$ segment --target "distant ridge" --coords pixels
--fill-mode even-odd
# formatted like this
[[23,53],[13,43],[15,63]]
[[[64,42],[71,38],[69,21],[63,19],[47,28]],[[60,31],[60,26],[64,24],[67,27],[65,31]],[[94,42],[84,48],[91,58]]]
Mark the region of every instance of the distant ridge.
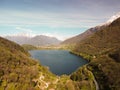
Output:
[[54,37],[51,37],[43,35],[38,35],[34,37],[20,36],[8,36],[4,37],[7,38],[7,39],[15,42],[21,45],[24,44],[28,44],[36,46],[42,46],[55,45],[59,44],[61,41]]

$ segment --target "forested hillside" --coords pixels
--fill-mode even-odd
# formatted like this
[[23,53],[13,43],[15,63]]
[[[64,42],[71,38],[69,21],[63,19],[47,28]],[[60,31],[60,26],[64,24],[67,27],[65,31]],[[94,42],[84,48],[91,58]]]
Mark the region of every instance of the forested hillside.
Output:
[[105,28],[100,30],[91,36],[84,40],[78,43],[74,51],[73,52],[81,56],[82,56],[90,61],[90,64],[88,66],[93,72],[95,75],[98,82],[100,86],[101,90],[119,90],[120,88],[120,56],[120,18],[119,18],[113,22],[108,26]]
[[35,81],[34,83],[33,79],[38,77],[39,70],[37,69],[38,67],[37,62],[30,59],[29,56],[29,55],[23,48],[16,44],[5,39],[1,38],[0,39],[0,90],[6,90],[4,89],[9,90],[25,90],[30,89],[28,90],[33,90],[35,89],[34,85],[35,87]]

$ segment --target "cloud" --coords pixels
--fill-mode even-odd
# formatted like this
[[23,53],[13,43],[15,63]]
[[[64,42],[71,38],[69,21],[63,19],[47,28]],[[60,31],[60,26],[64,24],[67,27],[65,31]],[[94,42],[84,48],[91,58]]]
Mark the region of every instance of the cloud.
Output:
[[43,35],[51,37],[55,37],[60,40],[64,40],[68,38],[69,37],[71,36],[66,35],[62,35],[58,33],[53,32],[55,33],[44,33],[34,34],[33,30],[27,28],[19,27],[14,28],[17,30],[20,30],[21,32],[22,33],[14,34],[14,36],[22,36],[33,37],[37,35]]
[[15,35],[20,36],[26,36],[30,37],[34,36],[33,31],[33,30],[26,28],[21,27],[17,27],[14,29],[19,30],[19,33]]
[[71,35],[67,35],[55,33],[44,33],[39,35],[43,35],[51,37],[55,37],[60,40],[63,41],[66,39],[71,37]]
[[25,12],[21,11],[23,12],[17,11],[3,11],[1,15],[0,13],[0,24],[3,25],[25,25],[40,26],[55,27],[59,27],[57,28],[62,27],[92,27],[97,25],[98,24],[99,24],[105,20],[105,18],[103,17],[96,17],[79,13],[80,12],[76,13],[57,13],[53,12],[55,13],[51,12],[53,13],[47,12],[48,13],[44,12],[34,12],[36,13],[30,12]]
[[14,29],[24,31],[25,32],[32,33],[33,31],[31,29],[19,27],[17,27]]

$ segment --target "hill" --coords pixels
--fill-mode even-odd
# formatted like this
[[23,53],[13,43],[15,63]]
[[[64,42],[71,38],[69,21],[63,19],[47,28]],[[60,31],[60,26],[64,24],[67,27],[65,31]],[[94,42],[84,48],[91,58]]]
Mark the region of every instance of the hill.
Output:
[[96,32],[92,35],[89,37],[88,37],[82,41],[78,43],[73,52],[74,53],[78,54],[78,55],[82,56],[90,61],[89,65],[87,66],[94,74],[99,84],[101,90],[119,90],[120,86],[120,54],[120,22],[120,18],[119,18],[115,20],[110,24],[104,28]]
[[18,36],[8,36],[4,37],[7,38],[7,39],[15,42],[21,45],[26,44],[32,45],[35,46],[43,46],[56,45],[60,43],[61,41],[54,37],[50,37],[42,35],[38,35],[34,37]]
[[39,70],[37,68],[38,66],[36,61],[30,60],[28,52],[27,52],[21,47],[19,45],[7,40],[0,37],[0,90],[22,90],[20,89],[25,90],[29,89],[35,90],[35,86],[34,88],[35,82],[33,82],[33,79],[38,77],[38,72]]

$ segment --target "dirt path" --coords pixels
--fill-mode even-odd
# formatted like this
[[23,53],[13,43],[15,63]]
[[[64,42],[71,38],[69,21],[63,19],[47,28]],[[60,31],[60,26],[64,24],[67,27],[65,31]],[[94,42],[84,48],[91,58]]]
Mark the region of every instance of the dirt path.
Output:
[[99,90],[99,86],[96,80],[94,75],[91,71],[86,68],[92,75],[93,76],[93,80],[95,84],[96,90]]
[[[96,80],[95,77],[94,77],[94,82],[96,87],[96,90],[99,90],[99,86]],[[93,75],[94,76],[94,75]]]

